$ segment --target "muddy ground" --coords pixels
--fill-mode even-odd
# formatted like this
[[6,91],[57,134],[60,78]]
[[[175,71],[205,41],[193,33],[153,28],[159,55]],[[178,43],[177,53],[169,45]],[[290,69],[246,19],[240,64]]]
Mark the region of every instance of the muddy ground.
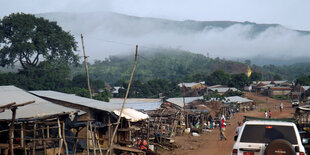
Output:
[[[176,143],[180,147],[171,151],[164,150],[160,150],[161,155],[227,155],[231,153],[234,142],[235,130],[237,126],[238,121],[243,122],[243,116],[248,115],[246,116],[264,117],[264,110],[271,110],[273,118],[278,118],[293,117],[293,112],[294,114],[295,109],[291,107],[291,103],[288,101],[282,101],[270,98],[265,96],[255,95],[254,93],[250,93],[246,92],[245,97],[253,100],[260,105],[258,107],[255,111],[251,111],[244,113],[238,113],[227,122],[226,132],[227,140],[220,141],[219,129],[213,129],[212,132],[206,132],[202,134],[198,137],[194,137],[189,135],[177,136],[176,139]],[[284,105],[284,109],[281,113],[279,108],[281,101]]]

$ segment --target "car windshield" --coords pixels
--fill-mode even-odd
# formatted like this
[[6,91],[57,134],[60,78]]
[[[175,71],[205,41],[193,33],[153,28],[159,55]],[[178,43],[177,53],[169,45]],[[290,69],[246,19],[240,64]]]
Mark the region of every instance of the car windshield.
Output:
[[288,141],[292,144],[297,144],[297,140],[294,129],[292,126],[286,126],[266,125],[246,125],[242,133],[242,135],[240,141],[241,142],[261,143],[269,143],[274,140],[277,139],[284,139]]

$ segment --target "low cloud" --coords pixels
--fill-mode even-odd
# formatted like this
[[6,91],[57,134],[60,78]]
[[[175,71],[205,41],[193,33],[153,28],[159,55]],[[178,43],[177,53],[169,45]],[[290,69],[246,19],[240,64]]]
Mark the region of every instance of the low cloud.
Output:
[[258,32],[254,24],[235,24],[224,27],[206,26],[201,28],[196,25],[185,24],[180,21],[172,21],[147,18],[139,18],[120,15],[121,14],[106,13],[73,14],[42,14],[38,15],[52,20],[56,20],[66,31],[71,31],[75,36],[81,48],[80,39],[80,34],[83,33],[85,41],[85,45],[87,53],[90,57],[91,61],[96,60],[103,60],[109,56],[114,55],[133,53],[135,49],[135,45],[138,44],[142,52],[148,50],[148,48],[154,48],[158,47],[165,48],[177,48],[190,51],[194,53],[208,54],[212,57],[220,57],[229,59],[238,58],[267,57],[286,59],[290,59],[296,57],[309,57],[310,37],[309,33],[303,33],[293,30],[288,29],[279,25],[267,28]]

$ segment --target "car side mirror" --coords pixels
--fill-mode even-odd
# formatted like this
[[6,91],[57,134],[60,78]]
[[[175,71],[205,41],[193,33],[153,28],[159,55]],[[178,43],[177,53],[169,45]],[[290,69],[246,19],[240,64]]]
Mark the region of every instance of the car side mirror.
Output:
[[238,135],[235,135],[234,137],[234,141],[236,141],[238,137]]

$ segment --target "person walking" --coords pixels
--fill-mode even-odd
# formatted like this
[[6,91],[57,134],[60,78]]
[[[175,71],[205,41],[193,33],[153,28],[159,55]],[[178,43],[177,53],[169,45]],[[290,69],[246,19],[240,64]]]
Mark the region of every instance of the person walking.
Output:
[[241,122],[238,121],[237,124],[238,122],[238,127],[236,129],[236,135],[238,136],[241,130],[242,127],[241,124],[242,126]]
[[271,111],[269,109],[269,120],[271,117]]
[[224,139],[227,140],[227,138],[225,134],[226,126],[225,120],[226,120],[223,114],[222,116],[220,126],[220,140]]
[[265,117],[266,119],[268,115],[266,110],[265,112],[264,115],[265,113]]
[[282,112],[283,108],[283,103],[281,101],[280,106],[280,112]]

